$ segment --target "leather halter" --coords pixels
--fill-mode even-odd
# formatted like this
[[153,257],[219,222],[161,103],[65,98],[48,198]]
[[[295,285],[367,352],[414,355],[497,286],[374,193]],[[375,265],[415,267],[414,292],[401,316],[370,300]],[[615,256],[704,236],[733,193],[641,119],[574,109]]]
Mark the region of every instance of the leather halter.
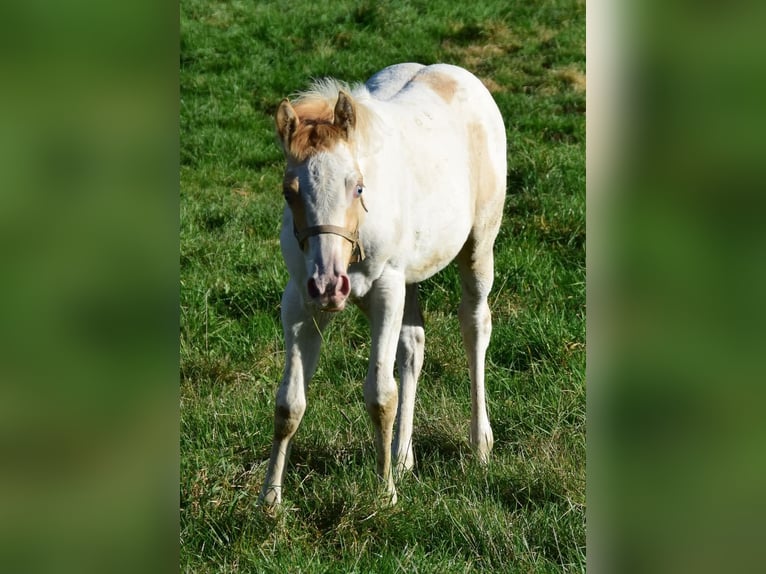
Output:
[[306,239],[312,236],[323,234],[334,234],[342,237],[352,243],[352,254],[350,263],[362,262],[365,258],[365,255],[363,247],[359,240],[359,234],[358,229],[352,232],[343,227],[331,225],[318,225],[298,230],[294,225],[294,234],[302,250]]

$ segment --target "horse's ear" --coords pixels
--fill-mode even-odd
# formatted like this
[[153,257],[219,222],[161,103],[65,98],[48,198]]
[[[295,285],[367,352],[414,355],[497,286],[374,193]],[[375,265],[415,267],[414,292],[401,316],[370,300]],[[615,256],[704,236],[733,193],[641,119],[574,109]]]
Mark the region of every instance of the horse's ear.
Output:
[[346,139],[348,140],[356,124],[356,115],[353,101],[348,94],[341,90],[339,91],[334,113],[334,125],[340,129]]
[[292,137],[298,125],[298,118],[288,99],[284,98],[280,104],[275,116],[276,129],[285,151],[289,150]]

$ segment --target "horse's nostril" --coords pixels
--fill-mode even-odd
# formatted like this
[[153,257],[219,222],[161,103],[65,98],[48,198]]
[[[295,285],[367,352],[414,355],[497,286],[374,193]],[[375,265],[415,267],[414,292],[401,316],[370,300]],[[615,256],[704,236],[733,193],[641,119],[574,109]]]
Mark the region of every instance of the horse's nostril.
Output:
[[343,273],[339,278],[339,282],[338,291],[341,295],[345,297],[349,295],[350,289],[350,282],[348,276]]
[[317,278],[313,277],[309,278],[307,282],[307,290],[309,297],[315,300],[325,298],[347,297],[350,292],[350,281],[347,275],[343,274],[329,279],[321,277]]
[[308,281],[307,286],[308,293],[311,298],[318,298],[321,294],[319,289],[314,278],[310,278]]

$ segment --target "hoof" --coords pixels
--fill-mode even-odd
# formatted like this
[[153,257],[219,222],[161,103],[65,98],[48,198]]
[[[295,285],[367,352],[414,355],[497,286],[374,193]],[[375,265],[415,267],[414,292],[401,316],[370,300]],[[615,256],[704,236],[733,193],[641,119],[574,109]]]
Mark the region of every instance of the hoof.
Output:
[[265,486],[258,499],[257,505],[269,509],[273,508],[281,504],[281,487],[272,486],[267,488]]
[[414,455],[411,449],[406,455],[402,456],[396,458],[395,463],[395,476],[400,477],[408,472],[412,472],[414,468]]
[[489,463],[490,453],[494,444],[493,434],[490,426],[485,429],[475,434],[472,433],[470,438],[472,446],[477,458],[481,464],[485,465]]
[[389,508],[395,506],[397,503],[398,498],[396,490],[391,491],[393,492],[386,492],[381,495],[380,504],[383,508]]

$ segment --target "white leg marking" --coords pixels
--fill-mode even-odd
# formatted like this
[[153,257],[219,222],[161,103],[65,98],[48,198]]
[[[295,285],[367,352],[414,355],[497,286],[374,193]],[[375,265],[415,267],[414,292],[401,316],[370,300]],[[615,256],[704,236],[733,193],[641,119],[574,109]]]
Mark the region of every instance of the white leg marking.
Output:
[[395,504],[397,499],[391,464],[391,446],[394,422],[397,410],[397,389],[393,375],[393,370],[399,333],[401,328],[405,296],[405,285],[403,277],[399,273],[387,271],[376,281],[366,299],[364,305],[369,311],[372,336],[372,345],[368,372],[364,388],[365,403],[374,428],[376,453],[376,470],[378,475],[385,483],[384,503]]
[[491,316],[487,298],[493,282],[493,259],[490,245],[489,254],[480,258],[472,251],[473,243],[469,240],[464,251],[459,257],[458,262],[462,285],[462,295],[459,313],[462,336],[468,360],[471,384],[472,410],[471,414],[470,441],[481,463],[487,463],[494,441],[487,411],[485,395],[485,359],[492,329]]
[[412,443],[414,409],[418,380],[423,364],[425,338],[422,315],[418,299],[418,284],[407,285],[403,320],[398,342],[396,362],[400,380],[400,388],[396,436],[394,442],[394,451],[395,468],[397,475],[413,468],[414,464],[414,455]]
[[304,308],[302,299],[294,283],[290,281],[285,290],[282,300],[282,319],[286,348],[286,360],[283,378],[277,392],[274,423],[274,436],[270,459],[259,500],[264,506],[272,506],[281,503],[283,476],[292,438],[297,430],[306,408],[306,392],[308,384],[317,366],[321,341],[321,330],[328,321],[328,314],[322,313],[313,314]]

